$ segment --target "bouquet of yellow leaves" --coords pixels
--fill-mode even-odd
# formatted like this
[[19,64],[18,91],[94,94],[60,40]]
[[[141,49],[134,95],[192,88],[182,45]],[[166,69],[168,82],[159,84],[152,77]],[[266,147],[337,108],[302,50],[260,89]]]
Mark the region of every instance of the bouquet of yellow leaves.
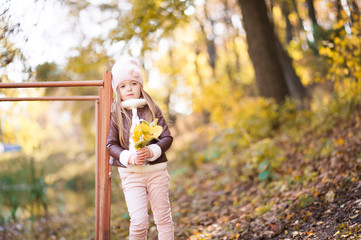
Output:
[[143,120],[140,125],[135,125],[134,131],[133,140],[135,144],[135,149],[138,150],[146,146],[148,142],[159,137],[163,130],[162,126],[157,125],[158,121],[157,117],[150,123],[146,122],[148,121]]

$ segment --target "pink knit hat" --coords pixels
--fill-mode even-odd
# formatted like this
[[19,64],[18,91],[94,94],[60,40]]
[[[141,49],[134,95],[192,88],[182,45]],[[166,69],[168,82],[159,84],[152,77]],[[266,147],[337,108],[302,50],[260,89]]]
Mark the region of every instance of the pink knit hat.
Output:
[[138,62],[135,58],[129,57],[123,57],[115,63],[112,68],[112,87],[114,92],[116,92],[116,87],[122,82],[128,80],[133,80],[138,82],[139,83],[143,86],[143,80],[139,66]]

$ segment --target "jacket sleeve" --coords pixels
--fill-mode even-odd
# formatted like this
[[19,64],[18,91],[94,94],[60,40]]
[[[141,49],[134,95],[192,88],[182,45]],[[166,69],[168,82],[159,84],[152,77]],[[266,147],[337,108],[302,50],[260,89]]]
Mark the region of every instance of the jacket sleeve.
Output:
[[158,117],[158,125],[162,126],[163,130],[161,134],[158,138],[158,141],[154,142],[161,148],[163,154],[165,152],[171,147],[173,141],[173,137],[171,135],[169,128],[159,107],[157,107],[156,116],[157,119]]
[[118,128],[114,121],[111,119],[110,123],[110,127],[108,137],[106,146],[109,152],[110,156],[117,160],[119,160],[120,155],[124,150],[128,150],[123,148],[120,145],[119,139],[119,135]]

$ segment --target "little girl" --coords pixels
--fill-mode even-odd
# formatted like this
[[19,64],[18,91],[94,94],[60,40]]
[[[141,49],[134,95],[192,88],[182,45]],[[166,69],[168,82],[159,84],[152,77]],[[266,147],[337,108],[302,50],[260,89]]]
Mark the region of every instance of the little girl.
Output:
[[[138,62],[133,58],[126,57],[115,63],[112,69],[112,86],[113,90],[116,94],[116,98],[112,106],[110,129],[107,142],[107,148],[113,160],[112,166],[119,166],[118,170],[122,183],[123,190],[130,218],[129,239],[134,240],[147,239],[147,233],[149,221],[148,210],[148,199],[150,202],[158,232],[158,239],[163,240],[170,240],[174,239],[174,226],[171,214],[169,199],[169,184],[170,180],[167,170],[167,159],[165,153],[171,146],[173,139],[160,109],[143,89],[143,81]],[[164,129],[158,138],[149,142],[147,146],[136,151],[134,147],[134,142],[132,138],[135,125],[140,124],[141,120],[145,120],[149,123],[153,121],[156,117],[158,120],[158,124]]]

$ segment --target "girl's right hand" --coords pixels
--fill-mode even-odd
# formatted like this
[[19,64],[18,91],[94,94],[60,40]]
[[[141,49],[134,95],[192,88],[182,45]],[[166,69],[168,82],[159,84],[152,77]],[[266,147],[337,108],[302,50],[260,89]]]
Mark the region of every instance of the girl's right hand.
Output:
[[129,157],[128,162],[129,165],[142,165],[146,162],[145,161],[144,159],[138,159],[136,153],[132,153]]

